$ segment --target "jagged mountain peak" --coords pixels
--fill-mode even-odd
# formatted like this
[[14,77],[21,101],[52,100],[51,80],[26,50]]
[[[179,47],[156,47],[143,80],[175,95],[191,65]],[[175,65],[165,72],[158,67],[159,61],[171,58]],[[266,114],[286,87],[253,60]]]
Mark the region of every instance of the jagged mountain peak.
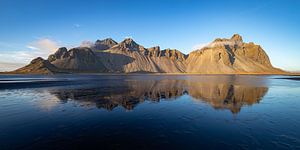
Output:
[[97,40],[91,48],[94,50],[105,50],[109,49],[114,46],[118,44],[118,43],[111,38],[107,38],[102,40]]
[[200,49],[197,50],[205,50],[211,48],[217,48],[221,47],[232,46],[237,45],[242,46],[244,43],[241,35],[237,34],[234,34],[230,39],[226,38],[217,38],[212,42]]
[[127,38],[123,40],[120,44],[132,45],[132,46],[136,45],[134,46],[140,45],[138,44],[131,38]]
[[107,39],[99,40],[99,39],[94,42],[88,41],[83,41],[79,47],[86,47],[90,48],[95,51],[98,50],[105,50],[109,49],[114,46],[118,44],[118,43],[111,38],[105,38]]
[[62,47],[60,48],[53,54],[49,55],[48,60],[51,62],[57,59],[61,59],[66,57],[66,55],[68,52],[67,48],[66,47]]
[[172,49],[168,48],[166,49],[161,51],[161,55],[164,56],[170,57],[170,58],[174,60],[178,60],[182,61],[186,59],[187,57],[187,56],[178,50],[176,49]]
[[96,43],[107,44],[111,44],[115,45],[118,44],[116,41],[111,38],[105,38],[107,39],[99,40],[100,39],[96,40],[95,44]]
[[57,53],[59,52],[63,52],[67,51],[67,48],[66,47],[62,47],[58,48],[59,49],[55,52]]
[[[186,71],[189,72],[200,72],[209,74],[214,73],[255,73],[263,73],[268,72],[277,73],[284,72],[278,69],[277,69],[272,66],[268,56],[265,52],[260,46],[255,44],[252,42],[248,43],[244,43],[241,35],[235,34],[229,39],[224,38],[222,39],[220,38],[216,39],[211,43],[199,50],[192,52],[189,56],[187,62],[188,63]],[[197,65],[199,67],[193,67]]]
[[38,57],[34,59],[29,63],[33,64],[41,62],[44,63],[45,61],[42,57]]
[[238,34],[234,34],[230,39],[224,38],[216,38],[213,42],[213,43],[220,42],[243,42],[242,36]]
[[160,46],[156,46],[148,48],[149,51],[160,51]]
[[134,42],[134,40],[133,39],[129,37],[130,38],[126,38],[122,41],[125,42]]
[[232,41],[236,41],[243,42],[242,36],[238,34],[234,34],[231,38]]
[[138,44],[131,38],[127,38],[123,40],[123,41],[116,45],[111,48],[112,49],[122,50],[133,51],[142,51],[146,49],[142,46]]

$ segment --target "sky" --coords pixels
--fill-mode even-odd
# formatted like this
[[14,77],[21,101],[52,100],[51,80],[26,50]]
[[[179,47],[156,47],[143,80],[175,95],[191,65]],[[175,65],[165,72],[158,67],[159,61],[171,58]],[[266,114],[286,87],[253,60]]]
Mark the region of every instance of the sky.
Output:
[[132,38],[138,43],[146,47],[150,47],[158,45],[163,49],[168,48],[175,48],[186,54],[197,48],[207,44],[217,38],[229,38],[235,33],[241,34],[245,42],[253,42],[262,46],[269,56],[273,65],[280,68],[290,71],[300,71],[300,1],[296,0],[243,0],[153,0],[83,0],[79,1],[55,0],[0,0],[0,71],[11,70],[30,62],[31,59],[40,56],[46,58],[49,54],[54,53],[57,48],[64,46],[70,48],[79,46],[82,41],[93,41],[110,37],[119,42],[128,37]]

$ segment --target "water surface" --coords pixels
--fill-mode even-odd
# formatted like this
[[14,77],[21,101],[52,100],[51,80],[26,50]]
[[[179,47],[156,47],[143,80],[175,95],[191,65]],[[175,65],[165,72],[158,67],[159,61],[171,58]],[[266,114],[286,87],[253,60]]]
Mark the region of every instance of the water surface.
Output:
[[294,77],[266,76],[205,75],[63,75],[48,76],[18,75],[1,75],[0,80],[0,149],[62,149],[71,148],[76,149],[80,148],[125,149],[223,149],[300,149],[300,81],[289,79]]

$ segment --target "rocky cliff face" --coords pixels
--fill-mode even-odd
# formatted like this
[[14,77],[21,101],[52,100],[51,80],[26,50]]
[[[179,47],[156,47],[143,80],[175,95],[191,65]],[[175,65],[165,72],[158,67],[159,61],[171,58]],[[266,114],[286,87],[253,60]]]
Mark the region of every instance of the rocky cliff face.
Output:
[[110,38],[106,38],[108,39],[101,40],[97,40],[92,48],[94,50],[104,50],[109,49],[114,46],[118,44],[117,42]]
[[120,43],[112,47],[111,50],[115,50],[130,51],[144,51],[145,49],[144,47],[136,43],[133,39],[129,38],[126,39]]
[[82,47],[74,48],[69,50],[69,51],[65,48],[58,48],[57,52],[49,56],[48,60],[57,68],[63,70],[71,72],[104,72],[107,70],[104,66],[99,60],[99,59],[90,48]]
[[202,49],[191,52],[187,60],[186,72],[194,73],[215,74],[226,73],[224,74],[255,73],[282,73],[282,71],[273,67],[270,62],[269,58],[265,52],[260,45],[257,45],[251,42],[249,43],[244,43],[240,35],[234,34],[231,39],[217,39]]
[[122,72],[126,73],[135,72],[140,72],[163,73],[183,73],[185,69],[185,60],[186,56],[182,53],[177,50],[169,50],[171,49],[164,50],[160,50],[159,46],[147,49],[142,46],[138,44],[132,39],[126,39],[118,44],[114,46],[110,49],[105,52],[96,53],[101,61],[110,72]]
[[[154,73],[188,73],[211,74],[245,74],[249,73],[266,74],[280,74],[285,72],[275,68],[271,65],[269,58],[261,46],[253,43],[245,43],[240,35],[236,34],[229,39],[221,38],[216,39],[211,43],[201,49],[191,52],[188,56],[175,49],[169,49],[161,50],[159,46],[148,48],[146,48],[138,44],[132,39],[128,38],[119,43],[109,38],[104,40],[98,40],[93,44],[87,47],[83,47],[73,48],[69,50],[63,47],[58,49],[55,53],[49,56],[48,60],[44,60],[38,59],[44,68],[50,72],[100,72],[123,73],[143,72]],[[35,66],[37,65],[32,63],[26,68],[24,67],[15,71],[15,72],[24,73],[38,72],[43,73],[48,71],[42,71]]]

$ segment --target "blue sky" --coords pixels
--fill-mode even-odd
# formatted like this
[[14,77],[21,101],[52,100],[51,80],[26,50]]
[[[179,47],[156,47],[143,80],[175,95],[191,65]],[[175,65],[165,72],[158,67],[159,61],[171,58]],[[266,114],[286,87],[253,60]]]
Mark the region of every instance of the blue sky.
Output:
[[40,56],[46,57],[49,53],[53,53],[56,48],[61,46],[72,47],[79,46],[82,41],[93,41],[110,37],[117,41],[121,41],[126,37],[131,37],[137,42],[145,47],[149,47],[159,45],[163,48],[175,48],[187,54],[193,50],[195,46],[206,44],[219,37],[224,38],[230,38],[234,33],[238,33],[243,36],[244,41],[248,42],[252,41],[262,46],[268,54],[274,66],[293,71],[300,70],[300,1],[294,0],[263,0],[240,1],[226,0],[228,1],[198,0],[114,0],[83,1],[41,0],[0,0],[0,70],[9,70],[29,62],[33,57]]

